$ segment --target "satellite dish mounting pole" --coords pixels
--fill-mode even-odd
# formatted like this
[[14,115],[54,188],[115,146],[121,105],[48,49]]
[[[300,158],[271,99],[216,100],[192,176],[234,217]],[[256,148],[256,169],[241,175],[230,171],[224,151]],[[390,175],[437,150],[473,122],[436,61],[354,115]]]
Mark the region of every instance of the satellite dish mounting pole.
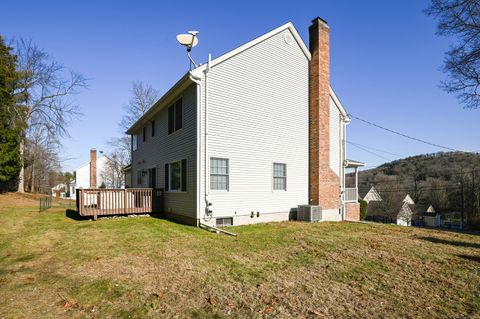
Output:
[[177,41],[182,45],[186,47],[187,55],[189,59],[190,63],[190,69],[191,71],[193,67],[197,67],[198,66],[194,61],[191,55],[191,52],[192,48],[196,46],[198,42],[198,38],[196,38],[196,37],[199,32],[197,31],[188,31],[188,34],[181,34],[177,35]]

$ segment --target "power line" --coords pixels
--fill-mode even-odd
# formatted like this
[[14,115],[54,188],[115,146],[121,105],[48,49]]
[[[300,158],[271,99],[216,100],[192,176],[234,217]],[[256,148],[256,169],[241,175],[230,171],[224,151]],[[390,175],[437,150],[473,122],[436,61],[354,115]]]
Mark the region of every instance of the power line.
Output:
[[449,147],[434,143],[430,142],[417,138],[398,132],[380,125],[371,122],[355,116],[351,114],[349,114],[349,116],[360,121],[373,126],[389,132],[418,142],[444,149],[451,151],[460,152],[464,152],[459,150]]
[[355,146],[359,146],[362,147],[376,151],[391,155],[402,158],[406,157],[405,156],[393,153],[392,153],[388,151],[383,150],[369,146],[354,142],[348,141],[347,142],[347,143]]
[[392,159],[376,153],[365,148],[352,143],[347,141],[347,143],[348,143],[353,146],[366,152],[383,159],[388,161],[392,161]]

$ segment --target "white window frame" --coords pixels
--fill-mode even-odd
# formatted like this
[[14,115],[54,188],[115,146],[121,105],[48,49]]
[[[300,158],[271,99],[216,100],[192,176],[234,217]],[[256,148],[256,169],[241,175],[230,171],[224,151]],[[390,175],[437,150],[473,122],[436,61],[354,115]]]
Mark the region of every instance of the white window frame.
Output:
[[[274,192],[278,191],[282,192],[283,191],[287,191],[287,165],[286,163],[274,162],[272,164],[272,189]],[[285,174],[284,176],[275,176],[275,165],[283,165]],[[276,189],[275,186],[275,179],[280,179],[280,178],[284,180],[284,188],[280,189]]]
[[[229,192],[230,188],[230,162],[229,158],[217,157],[210,157],[209,174],[209,183],[208,183],[210,191],[215,192]],[[213,174],[212,171],[212,160],[225,160],[226,162],[227,174]],[[226,189],[216,189],[212,188],[212,175],[219,176],[226,176]]]

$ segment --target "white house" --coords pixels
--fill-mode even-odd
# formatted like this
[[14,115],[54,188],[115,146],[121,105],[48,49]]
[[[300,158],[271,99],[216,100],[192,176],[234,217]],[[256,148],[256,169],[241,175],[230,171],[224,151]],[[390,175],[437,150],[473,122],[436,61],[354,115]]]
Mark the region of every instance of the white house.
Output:
[[324,20],[316,17],[309,29],[309,50],[292,24],[288,23],[200,66],[187,73],[163,96],[126,132],[132,136],[132,156],[131,171],[132,187],[160,187],[165,189],[164,206],[165,217],[189,224],[236,225],[272,221],[289,220],[300,204],[319,205],[322,210],[322,220],[359,220],[359,212],[357,186],[345,193],[346,127],[350,120],[343,106],[330,86],[329,50],[329,27]]
[[97,157],[97,153],[96,149],[90,149],[90,161],[78,168],[74,172],[74,180],[70,183],[70,187],[69,191],[71,198],[75,199],[76,193],[76,189],[81,188],[95,188],[103,185],[107,188],[123,188],[124,184],[123,173],[121,169],[115,170],[109,169],[109,164],[112,164],[111,159],[104,155]]

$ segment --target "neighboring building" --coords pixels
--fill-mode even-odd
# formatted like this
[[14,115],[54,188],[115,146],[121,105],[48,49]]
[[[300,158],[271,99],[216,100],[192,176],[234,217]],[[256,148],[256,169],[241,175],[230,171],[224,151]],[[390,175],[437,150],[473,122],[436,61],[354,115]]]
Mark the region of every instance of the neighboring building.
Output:
[[380,195],[374,186],[371,186],[370,190],[363,196],[363,200],[367,202],[368,203],[371,201],[382,201],[382,199]]
[[61,183],[51,188],[51,195],[54,197],[59,197],[63,198],[66,197],[67,184]]
[[232,225],[288,220],[300,204],[319,205],[322,209],[322,220],[359,220],[359,210],[357,186],[350,199],[345,196],[345,168],[346,163],[345,132],[350,119],[335,93],[330,86],[329,49],[329,26],[321,19],[316,17],[309,29],[309,50],[290,22],[234,50],[188,72],[127,131],[132,137],[131,187],[159,187],[165,189],[164,204],[166,217],[189,224]]
[[70,198],[75,198],[76,194],[76,189],[81,188],[96,188],[103,185],[107,188],[123,188],[124,184],[123,175],[121,179],[117,172],[111,172],[108,165],[112,163],[108,157],[104,155],[97,158],[97,153],[96,149],[90,149],[90,161],[84,165],[78,168],[74,172],[74,179],[70,184]]
[[392,205],[388,204],[383,201],[371,201],[368,205],[368,211],[367,220],[376,222],[389,223],[393,223],[402,226],[411,226],[414,215],[415,206],[403,201],[399,203]]
[[125,187],[126,188],[130,188],[132,184],[132,179],[131,164],[130,164],[123,168],[124,175]]

